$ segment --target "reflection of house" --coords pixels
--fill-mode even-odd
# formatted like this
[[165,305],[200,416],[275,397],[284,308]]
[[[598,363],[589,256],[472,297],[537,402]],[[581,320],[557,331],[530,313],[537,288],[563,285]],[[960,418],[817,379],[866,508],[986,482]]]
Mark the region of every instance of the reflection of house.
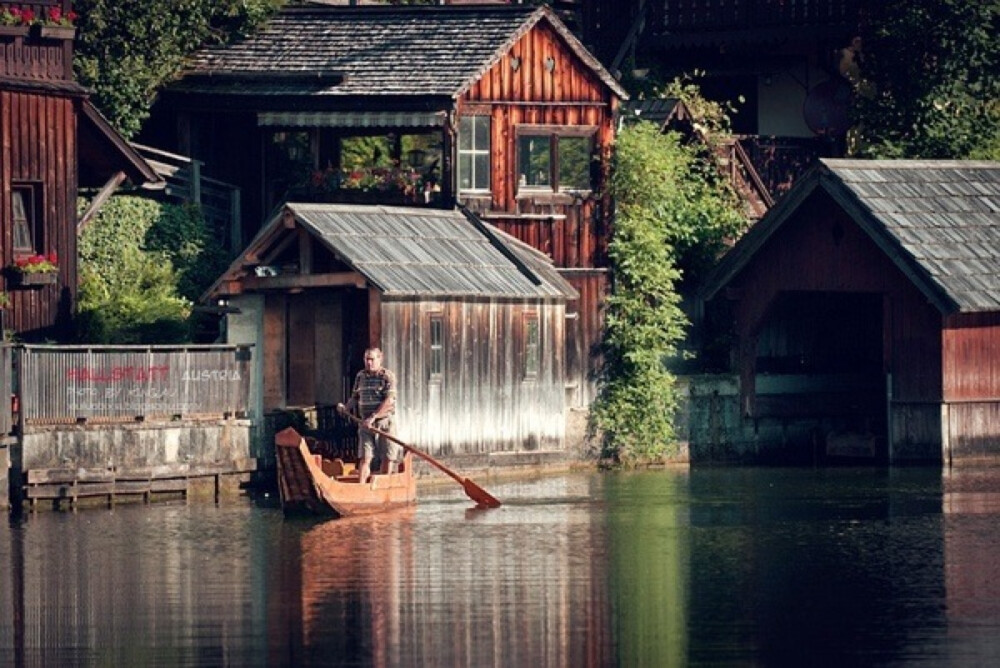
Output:
[[204,162],[206,173],[243,188],[244,231],[251,235],[271,211],[286,200],[469,207],[494,225],[547,254],[581,295],[569,309],[564,360],[571,402],[582,405],[590,401],[591,347],[600,337],[600,304],[607,286],[606,245],[608,208],[606,179],[616,111],[624,92],[549,9],[520,6],[416,7],[327,7],[289,7],[275,16],[261,32],[239,43],[199,52],[179,80],[165,90],[146,133],[155,143]]
[[[735,330],[734,349],[739,377],[737,425],[729,441],[754,442],[758,456],[785,445],[788,457],[811,458],[817,445],[828,455],[866,455],[878,461],[941,460],[958,463],[997,458],[1000,432],[1000,162],[826,160],[802,179],[724,258],[706,289],[706,295],[730,313]],[[697,459],[698,446],[692,441],[692,460]]]
[[293,406],[331,405],[346,399],[366,346],[381,346],[387,364],[399,377],[401,436],[443,453],[487,453],[495,451],[562,447],[565,425],[559,417],[565,410],[564,348],[566,303],[577,295],[544,255],[477,219],[474,215],[450,209],[293,203],[280,210],[210,290],[211,298],[229,300],[228,339],[259,344],[258,380],[263,412]]
[[[0,255],[4,267],[3,284],[11,303],[3,324],[27,341],[68,335],[76,291],[77,221],[76,200],[78,187],[104,188],[107,193],[128,179],[137,184],[158,181],[152,170],[106,122],[88,100],[86,91],[72,79],[73,29],[44,26],[0,26],[0,220],[3,238]],[[10,265],[35,255],[46,255],[59,266],[56,272],[31,276],[10,270]],[[31,9],[41,18],[49,8],[59,7],[64,14],[69,12],[70,1],[2,4],[6,8]]]
[[739,142],[773,197],[777,197],[820,156],[840,156],[840,143],[847,128],[850,85],[839,75],[837,55],[858,32],[866,3],[861,0],[714,0],[706,3],[687,0],[595,0],[582,9],[583,40],[611,70],[640,73],[653,69],[668,80],[676,75],[698,71],[705,74],[696,80],[707,98],[734,102],[733,131],[741,137]]

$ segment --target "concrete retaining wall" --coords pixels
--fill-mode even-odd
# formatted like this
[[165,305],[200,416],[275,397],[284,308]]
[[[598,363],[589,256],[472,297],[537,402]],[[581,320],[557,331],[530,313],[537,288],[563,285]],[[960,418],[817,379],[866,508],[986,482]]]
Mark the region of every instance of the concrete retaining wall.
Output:
[[118,493],[151,495],[163,490],[187,494],[207,490],[217,495],[243,488],[257,470],[257,453],[251,420],[220,419],[216,420],[151,423],[64,425],[29,428],[10,449],[11,468],[9,479],[13,499],[16,503],[26,499],[24,492],[30,485],[36,497],[41,499],[83,496],[112,497]]
[[[861,460],[865,460],[865,453],[885,451],[884,439],[879,443],[871,442],[873,437],[843,431],[839,422],[827,416],[815,415],[776,418],[743,416],[740,409],[739,378],[731,375],[693,376],[681,379],[685,387],[687,419],[682,422],[686,427],[692,465],[708,463],[741,463],[756,464],[779,463],[821,463],[831,449],[842,455],[857,453]],[[898,439],[891,458],[895,464],[914,463],[931,464],[942,463],[939,445],[904,448]]]

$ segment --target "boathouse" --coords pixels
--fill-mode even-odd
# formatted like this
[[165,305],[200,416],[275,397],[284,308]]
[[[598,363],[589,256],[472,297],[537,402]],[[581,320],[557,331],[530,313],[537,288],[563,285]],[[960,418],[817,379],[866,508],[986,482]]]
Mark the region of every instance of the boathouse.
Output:
[[566,403],[564,354],[566,303],[577,295],[545,255],[482,221],[466,210],[338,204],[286,203],[204,296],[225,310],[228,343],[256,345],[253,415],[293,410],[316,411],[318,426],[335,424],[334,404],[346,400],[367,346],[382,348],[386,365],[399,379],[398,421],[400,437],[436,454],[481,455],[530,450],[561,450],[564,446]]
[[730,322],[736,383],[722,383],[692,399],[700,418],[692,424],[691,461],[725,457],[759,460],[809,461],[858,460],[882,463],[924,462],[966,464],[1000,460],[1000,162],[943,161],[868,161],[827,159],[802,178],[776,206],[727,253],[703,289],[710,311],[727,314],[716,322]]
[[245,237],[253,236],[282,202],[341,202],[450,208],[461,204],[505,232],[544,252],[580,296],[566,307],[564,365],[570,406],[587,407],[594,396],[593,372],[597,369],[596,345],[601,339],[601,305],[609,285],[606,248],[610,216],[607,178],[619,104],[628,95],[551,9],[545,6],[491,4],[458,6],[302,6],[282,8],[260,32],[233,44],[203,49],[160,95],[142,140],[202,162],[205,175],[240,186]]

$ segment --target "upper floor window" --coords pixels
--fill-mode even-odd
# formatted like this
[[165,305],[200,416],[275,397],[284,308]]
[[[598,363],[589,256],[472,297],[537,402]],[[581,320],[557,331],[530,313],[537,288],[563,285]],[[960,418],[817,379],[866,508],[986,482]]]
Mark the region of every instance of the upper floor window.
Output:
[[488,192],[490,188],[490,117],[483,115],[461,117],[459,125],[458,150],[458,182],[460,191],[481,191]]
[[517,135],[518,189],[557,191],[588,191],[593,189],[591,178],[591,158],[593,151],[594,129],[551,126],[520,126]]
[[15,255],[27,254],[31,255],[44,252],[44,241],[42,237],[41,218],[39,211],[40,199],[37,186],[22,184],[13,184],[12,189],[12,249]]

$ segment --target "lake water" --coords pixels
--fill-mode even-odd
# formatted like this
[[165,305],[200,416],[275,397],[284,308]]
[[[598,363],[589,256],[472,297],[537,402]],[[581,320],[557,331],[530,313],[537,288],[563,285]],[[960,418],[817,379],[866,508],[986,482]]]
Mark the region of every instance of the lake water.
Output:
[[273,504],[241,500],[221,505],[156,504],[29,515],[0,525],[0,666],[789,666],[1000,666],[1000,471],[715,468],[632,473],[582,473],[520,482],[479,483],[506,503],[501,509],[477,512],[459,487],[420,488],[420,503],[413,511],[340,521],[286,520]]

